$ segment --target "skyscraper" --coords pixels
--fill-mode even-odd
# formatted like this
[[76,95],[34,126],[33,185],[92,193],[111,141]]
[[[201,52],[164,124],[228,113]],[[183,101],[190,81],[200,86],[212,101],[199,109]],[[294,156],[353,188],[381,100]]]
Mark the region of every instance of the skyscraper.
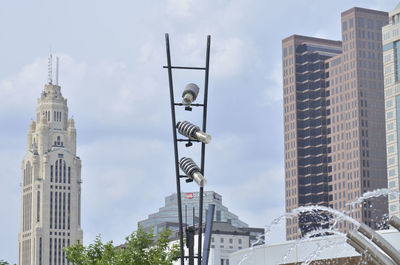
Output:
[[[288,212],[300,206],[321,205],[347,212],[351,217],[376,229],[387,211],[386,198],[371,199],[361,205],[352,206],[347,204],[359,198],[364,192],[386,187],[386,167],[384,110],[381,27],[387,24],[388,13],[355,7],[342,13],[342,42],[294,35],[282,40],[284,119],[286,210]],[[287,219],[286,230],[287,239],[294,239],[319,226],[329,216],[301,215],[299,217]],[[346,222],[338,222],[337,229],[347,231],[352,225]]]
[[[165,197],[165,205],[160,208],[158,212],[150,214],[147,219],[138,222],[138,224],[147,231],[153,230],[156,234],[167,228],[174,230],[178,230],[178,220],[177,197],[176,193]],[[215,210],[214,221],[219,222],[226,222],[236,227],[243,228],[248,227],[248,224],[240,220],[238,216],[228,210],[228,208],[222,204],[222,196],[214,191],[204,191],[203,225],[205,223],[207,214],[208,204],[215,204]],[[188,192],[186,193],[182,192],[181,194],[183,222],[188,225],[199,224],[199,206],[198,204],[199,192]]]
[[[400,174],[399,170],[400,138],[399,140],[400,132],[400,76],[400,3],[389,15],[390,21],[388,25],[384,26],[382,31],[383,41],[383,53],[384,75],[385,96],[386,128],[387,152],[387,167],[388,185],[389,189],[399,192],[399,180]],[[389,197],[389,214],[392,215],[400,216],[399,196],[392,193]]]
[[[81,223],[81,160],[76,154],[76,131],[73,118],[68,119],[68,113],[67,100],[62,96],[60,87],[57,80],[54,85],[49,73],[49,82],[45,86],[37,105],[36,114],[36,121],[31,121],[27,138],[27,152],[22,162],[21,203],[21,221],[19,237],[19,244],[18,265],[55,265],[68,264],[63,248],[82,241],[83,233],[80,227]],[[50,58],[50,71],[51,69],[51,56]]]

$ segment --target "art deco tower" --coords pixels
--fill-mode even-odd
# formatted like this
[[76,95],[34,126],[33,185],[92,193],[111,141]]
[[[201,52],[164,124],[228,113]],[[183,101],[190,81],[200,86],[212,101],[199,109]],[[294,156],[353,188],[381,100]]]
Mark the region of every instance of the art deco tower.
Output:
[[51,76],[51,56],[49,62],[50,67],[49,82],[45,86],[37,105],[36,114],[36,121],[31,121],[27,138],[27,152],[22,162],[21,219],[19,238],[18,265],[60,265],[68,264],[63,248],[82,241],[83,235],[81,228],[81,160],[76,154],[76,131],[73,118],[68,119],[68,113],[67,100],[61,95],[61,88],[57,82],[53,84]]

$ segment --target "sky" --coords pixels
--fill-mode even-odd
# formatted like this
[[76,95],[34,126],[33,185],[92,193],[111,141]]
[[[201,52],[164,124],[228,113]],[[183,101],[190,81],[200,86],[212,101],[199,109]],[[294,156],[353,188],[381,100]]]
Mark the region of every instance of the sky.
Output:
[[[399,1],[391,0],[339,0],[335,1],[317,0],[290,1],[234,0],[88,1],[52,1],[48,0],[28,1],[4,1],[0,9],[0,201],[0,259],[17,262],[20,207],[21,162],[26,152],[27,136],[30,120],[34,119],[37,100],[47,80],[47,58],[50,53],[60,58],[60,83],[63,96],[68,99],[69,115],[74,117],[77,130],[77,152],[82,161],[82,228],[84,232],[84,244],[88,244],[100,233],[104,241],[113,240],[117,245],[137,227],[137,223],[164,205],[164,197],[176,192],[175,172],[167,71],[161,67],[166,64],[165,33],[169,33],[171,49],[172,65],[204,66],[207,35],[211,35],[211,46],[207,132],[212,135],[212,142],[206,147],[205,176],[208,181],[206,189],[215,191],[222,195],[223,204],[252,227],[263,227],[284,213],[284,172],[281,64],[281,40],[293,34],[341,40],[340,13],[355,6],[386,11],[392,11]],[[186,83],[197,83],[202,88],[204,81],[203,73],[174,70],[174,83],[177,99]],[[195,122],[201,120],[201,111],[195,110],[191,113],[176,112],[178,116]],[[275,241],[284,240],[284,228],[280,226],[270,238]],[[198,191],[197,185],[182,183],[182,191]],[[182,147],[183,153],[194,154],[196,150],[187,150]]]

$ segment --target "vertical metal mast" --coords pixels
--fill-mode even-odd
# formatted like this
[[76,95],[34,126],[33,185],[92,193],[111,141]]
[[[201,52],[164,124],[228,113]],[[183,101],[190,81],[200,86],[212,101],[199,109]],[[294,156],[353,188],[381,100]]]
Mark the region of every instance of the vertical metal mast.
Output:
[[[209,68],[210,46],[211,41],[211,37],[209,34],[207,37],[207,43],[205,72],[204,91],[204,100],[203,117],[202,132],[206,132],[207,113],[208,91]],[[199,256],[198,261],[198,265],[201,265],[201,260],[202,238],[202,230],[203,208],[203,196],[204,188],[200,186],[199,202],[200,206],[199,207],[199,226],[198,249]],[[205,158],[205,145],[206,144],[202,143],[201,154],[201,172],[204,176]]]
[[171,109],[172,124],[173,132],[174,146],[175,160],[176,180],[177,190],[178,211],[179,225],[179,229],[180,247],[181,261],[181,265],[184,265],[184,249],[183,236],[182,213],[181,199],[180,182],[179,172],[178,153],[177,138],[175,126],[176,126],[175,112],[174,99],[173,83],[172,76],[172,70],[170,53],[169,36],[168,34],[165,34],[166,46],[167,60],[167,64],[169,80],[170,97]]

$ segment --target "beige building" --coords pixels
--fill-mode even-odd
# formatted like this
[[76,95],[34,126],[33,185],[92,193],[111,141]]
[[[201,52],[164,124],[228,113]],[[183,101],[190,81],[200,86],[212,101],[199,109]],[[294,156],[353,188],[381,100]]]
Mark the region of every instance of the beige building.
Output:
[[77,242],[82,242],[83,234],[81,227],[81,160],[76,154],[76,131],[73,118],[68,119],[68,113],[67,100],[62,96],[59,84],[53,84],[50,75],[49,82],[45,86],[37,105],[36,114],[36,121],[31,121],[27,139],[27,152],[22,162],[21,213],[21,223],[19,237],[18,265],[60,265],[69,264],[62,249]]
[[[388,13],[355,7],[342,13],[342,42],[294,35],[282,40],[283,58],[283,70],[285,157],[286,212],[301,206],[320,205],[347,212],[350,216],[376,229],[380,227],[383,215],[387,212],[386,198],[372,199],[361,205],[351,206],[346,204],[355,200],[365,192],[387,187],[385,140],[384,107],[381,28],[388,23]],[[330,219],[328,215],[307,214],[287,220],[286,239],[294,239],[320,226],[330,226],[325,220]],[[340,222],[335,225],[343,232],[352,227],[345,222]]]
[[[398,193],[400,185],[399,182],[399,154],[400,142],[399,140],[400,124],[400,57],[400,4],[399,3],[393,11],[389,13],[389,24],[383,28],[382,32],[383,40],[383,58],[384,74],[386,123],[387,159],[387,164],[388,188]],[[399,196],[393,193],[394,194],[389,195],[389,214],[392,215],[400,216]]]

